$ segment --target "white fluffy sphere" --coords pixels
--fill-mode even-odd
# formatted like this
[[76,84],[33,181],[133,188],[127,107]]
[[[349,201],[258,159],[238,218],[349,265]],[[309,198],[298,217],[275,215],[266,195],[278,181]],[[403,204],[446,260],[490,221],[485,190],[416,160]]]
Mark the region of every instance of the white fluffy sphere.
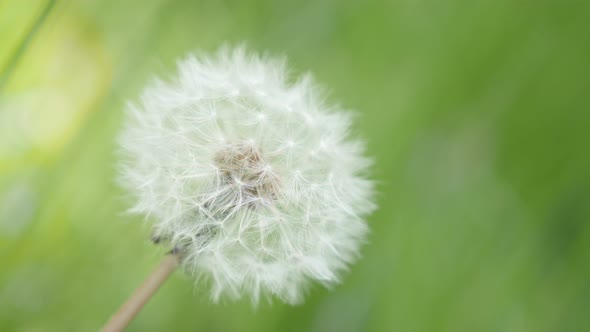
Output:
[[182,252],[182,267],[197,278],[210,280],[215,302],[223,295],[236,299],[248,294],[256,304],[262,296],[274,295],[291,304],[301,302],[306,286],[313,280],[329,285],[338,281],[339,274],[358,257],[359,248],[368,230],[364,218],[375,208],[372,200],[373,186],[365,175],[370,162],[365,156],[362,142],[348,137],[350,115],[337,107],[325,105],[309,75],[295,82],[289,82],[283,61],[248,54],[241,48],[233,50],[225,48],[212,57],[189,57],[179,62],[178,76],[171,82],[156,81],[146,88],[139,103],[128,106],[126,124],[120,138],[123,158],[121,162],[121,183],[135,198],[133,212],[145,215],[153,227],[156,239]]

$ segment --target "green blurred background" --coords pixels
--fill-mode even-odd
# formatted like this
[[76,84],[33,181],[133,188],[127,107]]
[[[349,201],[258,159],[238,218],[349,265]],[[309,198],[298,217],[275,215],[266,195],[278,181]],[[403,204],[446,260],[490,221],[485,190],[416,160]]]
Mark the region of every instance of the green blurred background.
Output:
[[368,140],[370,153],[376,160],[374,175],[379,184],[379,209],[369,220],[372,232],[361,259],[334,290],[314,287],[303,306],[290,307],[277,302],[253,310],[248,301],[211,305],[206,290],[179,273],[167,283],[131,325],[133,331],[590,331],[590,3],[586,1],[380,1],[70,1],[0,0],[0,331],[94,331],[100,326],[157,263],[163,252],[148,242],[149,231],[139,218],[126,216],[124,194],[114,183],[115,142],[125,101],[134,98],[153,75],[170,75],[175,68],[175,59],[195,50],[213,51],[224,42],[246,42],[252,49],[287,55],[296,73],[310,69],[331,91],[331,99],[360,112],[355,131]]

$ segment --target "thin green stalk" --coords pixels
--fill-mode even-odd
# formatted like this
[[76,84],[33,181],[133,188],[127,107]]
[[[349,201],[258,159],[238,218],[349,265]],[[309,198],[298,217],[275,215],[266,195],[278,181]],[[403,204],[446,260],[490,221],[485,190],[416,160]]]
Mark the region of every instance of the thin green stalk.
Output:
[[20,59],[27,49],[34,37],[45,21],[55,4],[57,0],[49,0],[45,7],[39,16],[31,27],[28,32],[14,52],[6,65],[0,73],[0,93],[4,87],[7,83],[10,77],[16,68]]

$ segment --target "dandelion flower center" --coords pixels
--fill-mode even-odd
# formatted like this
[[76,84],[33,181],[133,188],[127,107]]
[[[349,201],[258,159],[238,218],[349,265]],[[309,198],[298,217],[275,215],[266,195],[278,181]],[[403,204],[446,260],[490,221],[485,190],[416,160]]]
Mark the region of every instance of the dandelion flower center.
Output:
[[218,151],[214,157],[214,162],[219,170],[221,184],[234,188],[234,194],[238,197],[240,202],[247,202],[247,207],[254,208],[262,204],[269,204],[276,200],[280,189],[280,182],[279,178],[270,165],[265,159],[259,148],[252,141],[241,141],[234,143],[229,143]]

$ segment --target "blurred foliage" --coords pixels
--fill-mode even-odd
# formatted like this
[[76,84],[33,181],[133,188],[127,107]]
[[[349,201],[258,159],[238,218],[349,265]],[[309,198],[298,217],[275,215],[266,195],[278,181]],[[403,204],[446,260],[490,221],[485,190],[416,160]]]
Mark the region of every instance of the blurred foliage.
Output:
[[114,184],[115,142],[125,101],[136,96],[152,75],[171,75],[176,59],[190,51],[213,50],[224,42],[246,42],[252,49],[287,55],[297,72],[310,69],[332,92],[330,97],[359,112],[356,132],[367,139],[376,163],[374,174],[379,183],[379,211],[370,218],[372,233],[362,259],[333,291],[315,287],[303,306],[291,307],[278,303],[253,309],[248,302],[211,305],[206,290],[179,273],[172,278],[131,325],[133,331],[590,331],[590,50],[590,1],[407,1],[79,1],[3,0],[0,5],[0,331],[96,331],[158,261],[163,251],[147,242],[149,231],[139,219],[125,215],[124,193]]

